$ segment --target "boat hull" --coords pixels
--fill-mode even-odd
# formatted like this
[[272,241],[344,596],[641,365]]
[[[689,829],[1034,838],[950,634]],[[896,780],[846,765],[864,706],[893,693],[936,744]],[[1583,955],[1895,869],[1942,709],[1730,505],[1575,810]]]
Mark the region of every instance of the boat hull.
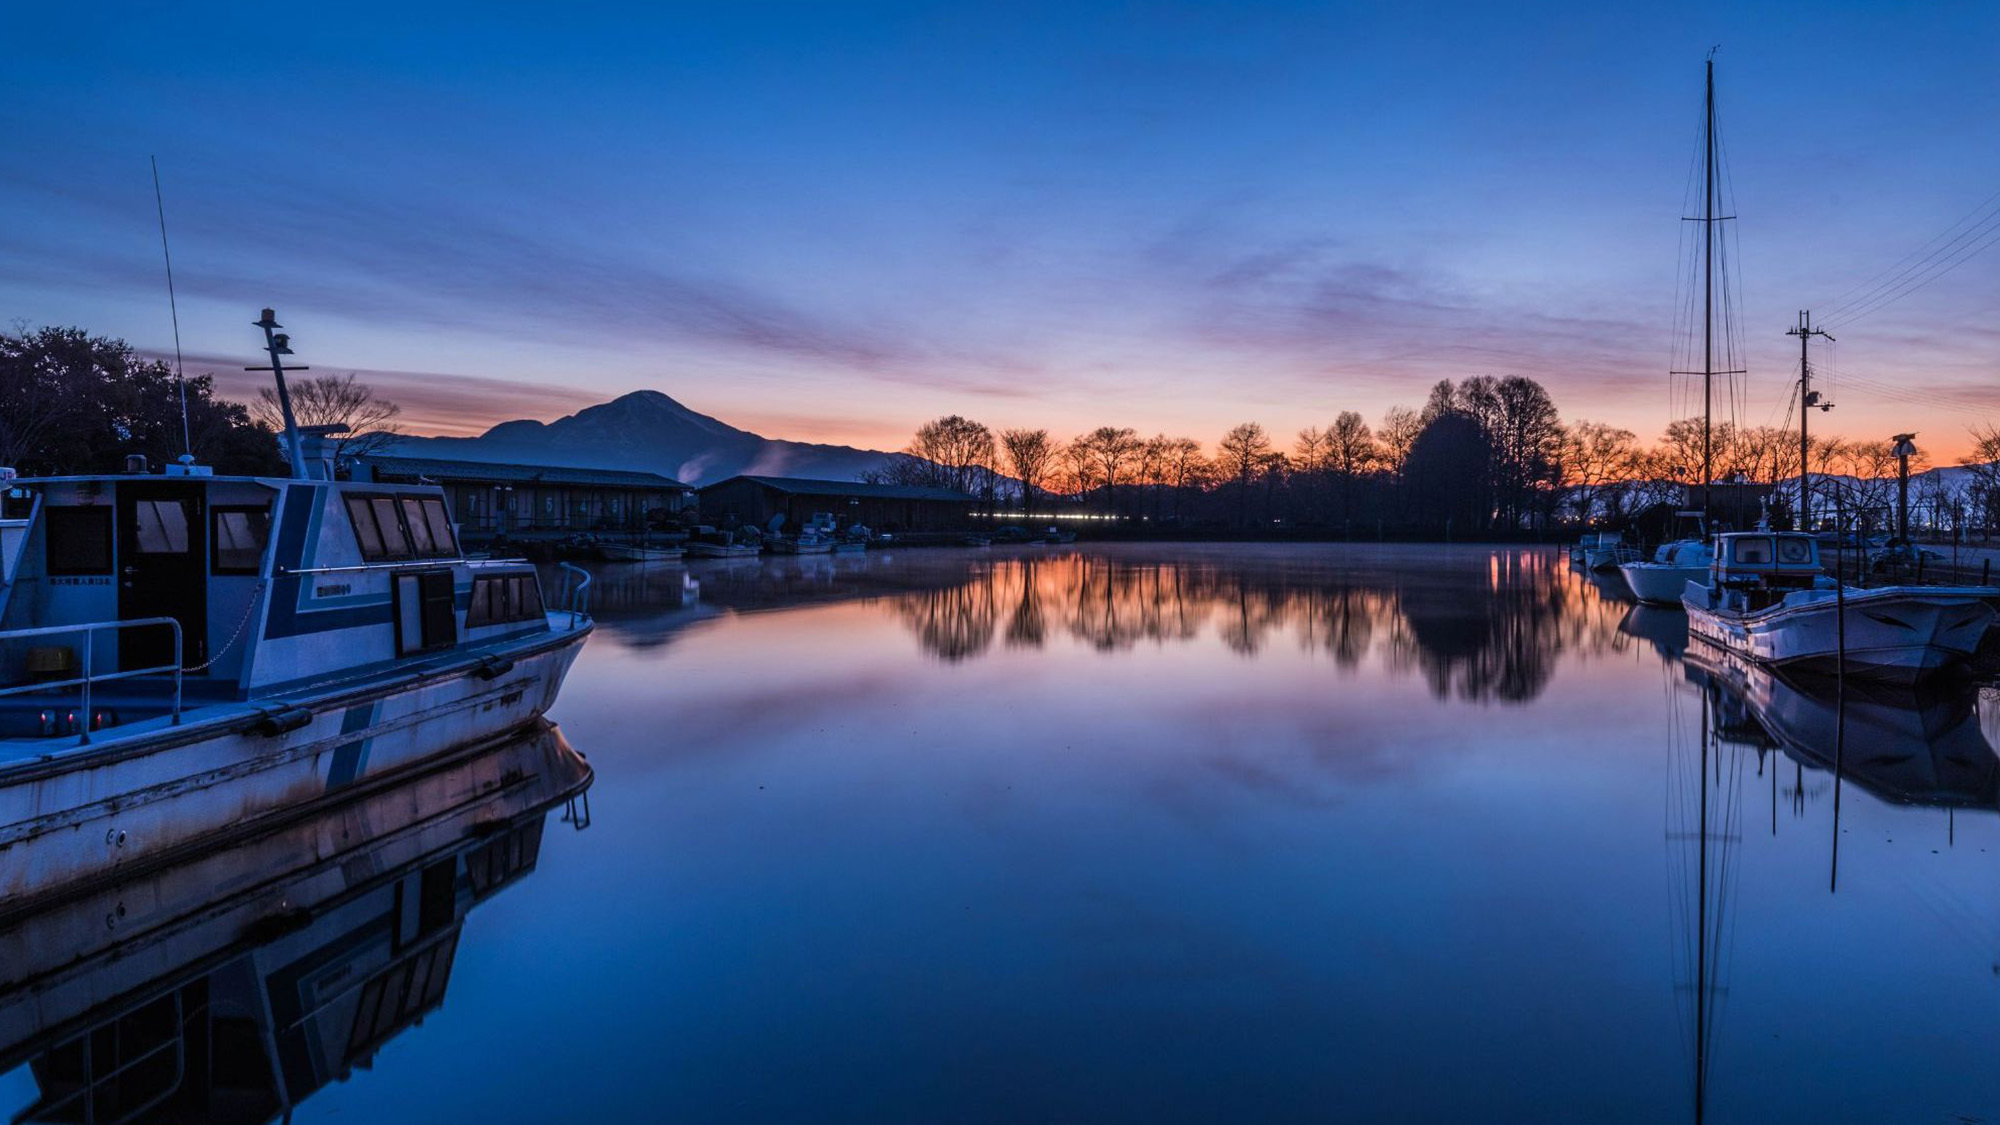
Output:
[[159,721],[103,732],[89,746],[62,739],[52,752],[0,768],[0,911],[61,886],[116,874],[129,865],[161,861],[223,832],[262,821],[370,779],[394,774],[531,724],[551,706],[590,628],[587,623],[484,650],[485,659],[445,661],[391,677],[342,681],[319,690],[306,689],[250,704],[223,705],[186,712],[179,726]]
[[1992,606],[1971,594],[1930,592],[1920,587],[1893,587],[1854,592],[1842,600],[1830,597],[1743,614],[1711,608],[1708,588],[1690,584],[1683,595],[1691,636],[1770,665],[1807,671],[1845,673],[1898,682],[1913,682],[1970,660],[1995,615]]
[[1709,566],[1678,566],[1669,564],[1646,562],[1631,562],[1620,565],[1618,569],[1635,597],[1647,605],[1680,607],[1686,588],[1691,581],[1706,587],[1710,572]]
[[665,562],[679,560],[684,553],[678,548],[641,547],[617,544],[599,544],[598,549],[599,556],[606,562]]
[[688,557],[709,558],[735,558],[754,557],[761,553],[761,547],[742,544],[717,544],[697,542],[690,542],[684,550]]

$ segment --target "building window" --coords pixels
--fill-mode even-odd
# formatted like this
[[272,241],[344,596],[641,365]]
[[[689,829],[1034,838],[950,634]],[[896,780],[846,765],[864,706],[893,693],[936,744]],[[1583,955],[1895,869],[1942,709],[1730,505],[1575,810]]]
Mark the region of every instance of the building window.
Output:
[[232,574],[254,574],[259,571],[269,532],[270,516],[268,507],[226,506],[213,509],[213,543],[212,572],[219,575]]
[[46,534],[46,550],[45,565],[48,574],[61,576],[108,575],[112,570],[112,515],[109,507],[64,506],[45,508]]

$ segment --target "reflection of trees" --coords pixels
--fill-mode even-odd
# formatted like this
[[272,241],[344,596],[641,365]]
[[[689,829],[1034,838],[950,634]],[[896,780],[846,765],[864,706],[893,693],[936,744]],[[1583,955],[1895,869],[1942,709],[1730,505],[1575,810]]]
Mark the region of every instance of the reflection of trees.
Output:
[[931,589],[904,596],[895,603],[899,613],[916,633],[925,649],[948,661],[959,661],[979,655],[990,646],[996,633],[999,619],[999,602],[992,582],[976,582],[963,585]]
[[1254,655],[1287,633],[1306,651],[1325,652],[1340,669],[1356,668],[1373,655],[1392,668],[1420,673],[1438,696],[1519,703],[1543,691],[1561,653],[1621,651],[1634,641],[1617,630],[1625,608],[1571,573],[1558,555],[1544,550],[1506,549],[1486,551],[1333,556],[1247,552],[1240,556],[1196,552],[1181,560],[1110,552],[992,561],[941,586],[899,594],[894,604],[927,650],[947,660],[963,660],[986,651],[1002,628],[1007,647],[1036,648],[1061,635],[1102,652],[1124,651],[1142,643],[1190,642],[1208,634],[1235,653]]

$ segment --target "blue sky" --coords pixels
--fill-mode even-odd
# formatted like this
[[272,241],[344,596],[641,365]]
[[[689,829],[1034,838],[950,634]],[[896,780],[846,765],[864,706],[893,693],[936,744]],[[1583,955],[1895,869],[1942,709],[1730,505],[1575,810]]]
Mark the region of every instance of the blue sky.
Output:
[[[0,319],[81,325],[156,350],[171,348],[146,156],[161,158],[188,353],[241,387],[257,308],[274,304],[316,370],[360,370],[409,407],[414,428],[462,431],[514,416],[548,417],[643,386],[771,436],[887,444],[940,412],[1070,432],[1106,422],[1212,438],[1245,418],[1284,434],[1352,407],[1373,418],[1442,377],[1523,372],[1544,379],[1565,412],[1655,433],[1687,400],[1670,392],[1680,211],[1699,118],[1702,59],[1713,44],[1737,214],[1748,381],[1739,419],[1778,422],[1797,351],[1783,333],[1800,307],[1828,306],[2000,191],[2000,10],[1980,5],[1574,5],[659,5],[15,6],[0,53],[0,93],[9,139],[0,168]],[[1916,427],[1943,453],[2000,403],[1992,372],[2000,338],[1985,318],[2000,272],[1999,251],[1836,333],[1833,429],[1871,436]]]

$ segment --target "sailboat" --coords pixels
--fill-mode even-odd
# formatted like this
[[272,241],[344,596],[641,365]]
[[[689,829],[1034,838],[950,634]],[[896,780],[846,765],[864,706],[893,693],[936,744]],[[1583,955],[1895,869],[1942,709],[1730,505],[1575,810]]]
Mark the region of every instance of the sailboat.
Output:
[[1696,520],[1693,536],[1662,544],[1652,560],[1623,562],[1618,568],[1635,597],[1649,605],[1679,605],[1690,583],[1707,583],[1715,554],[1707,538],[1711,486],[1714,478],[1712,459],[1712,420],[1716,314],[1715,289],[1717,225],[1727,217],[1717,215],[1718,163],[1713,58],[1707,60],[1703,148],[1703,211],[1699,221],[1702,225],[1703,312],[1702,317],[1703,353],[1702,510],[1678,515]]

